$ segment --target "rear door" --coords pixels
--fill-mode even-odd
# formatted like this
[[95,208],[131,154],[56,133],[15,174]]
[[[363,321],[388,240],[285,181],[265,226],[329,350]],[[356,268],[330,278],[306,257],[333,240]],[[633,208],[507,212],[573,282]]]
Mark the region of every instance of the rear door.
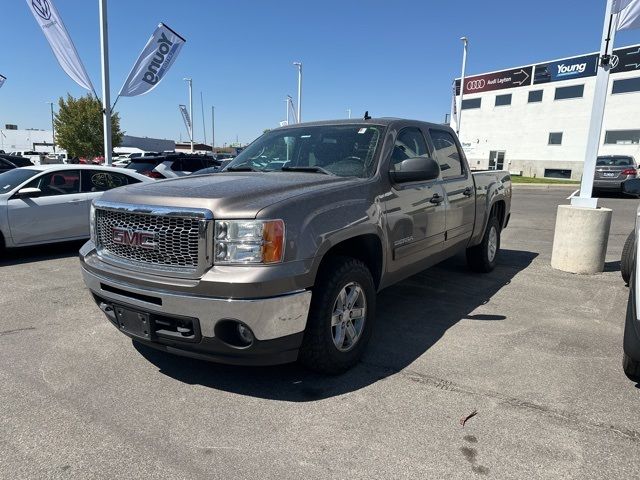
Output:
[[83,204],[87,195],[80,193],[80,170],[65,170],[47,173],[38,177],[23,187],[26,188],[39,188],[43,194],[37,198],[11,198],[8,202],[8,214],[9,226],[14,242],[19,245],[85,238],[89,235],[88,225],[89,219]]
[[[438,179],[432,181],[391,184],[391,191],[386,195],[385,206],[388,234],[392,251],[392,262],[387,268],[391,274],[442,250],[445,230],[445,218],[444,191]],[[397,136],[389,163],[389,170],[393,170],[397,164],[409,158],[430,155],[421,129],[414,127],[401,129]]]
[[447,248],[456,244],[466,242],[471,236],[473,230],[475,215],[475,206],[474,183],[471,174],[467,169],[459,146],[451,132],[443,129],[429,128],[429,134],[434,150],[434,156],[441,167],[442,183],[447,199],[445,244]]

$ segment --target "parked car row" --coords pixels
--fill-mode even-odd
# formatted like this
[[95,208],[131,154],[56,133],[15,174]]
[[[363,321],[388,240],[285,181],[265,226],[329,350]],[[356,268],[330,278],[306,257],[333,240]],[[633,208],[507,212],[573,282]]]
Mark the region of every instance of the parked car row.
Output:
[[185,176],[204,169],[220,167],[221,162],[211,156],[194,154],[175,153],[156,156],[147,156],[139,158],[133,158],[125,168],[155,179],[172,178]]

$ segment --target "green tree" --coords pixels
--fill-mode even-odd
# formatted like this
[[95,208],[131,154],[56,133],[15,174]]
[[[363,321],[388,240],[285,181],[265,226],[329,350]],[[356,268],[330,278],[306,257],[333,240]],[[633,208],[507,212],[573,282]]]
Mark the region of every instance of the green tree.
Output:
[[[61,97],[58,102],[59,110],[54,119],[56,134],[55,143],[67,151],[70,157],[90,157],[104,156],[103,131],[103,116],[101,102],[90,94],[76,99],[68,94],[66,100]],[[124,133],[120,129],[120,122],[119,113],[112,113],[111,119],[112,129],[112,146],[116,147],[121,144]]]

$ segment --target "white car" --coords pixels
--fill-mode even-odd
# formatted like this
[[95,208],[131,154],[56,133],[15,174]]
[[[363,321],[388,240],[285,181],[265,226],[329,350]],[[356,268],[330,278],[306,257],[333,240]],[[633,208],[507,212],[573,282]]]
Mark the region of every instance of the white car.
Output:
[[45,153],[33,151],[17,151],[9,153],[12,155],[19,156],[29,159],[34,165],[62,164],[64,163],[63,159],[58,157],[50,157]]
[[89,237],[89,217],[91,201],[101,196],[103,192],[115,188],[136,183],[154,181],[135,172],[112,167],[84,165],[55,165],[17,168],[0,174],[0,249],[83,239]]

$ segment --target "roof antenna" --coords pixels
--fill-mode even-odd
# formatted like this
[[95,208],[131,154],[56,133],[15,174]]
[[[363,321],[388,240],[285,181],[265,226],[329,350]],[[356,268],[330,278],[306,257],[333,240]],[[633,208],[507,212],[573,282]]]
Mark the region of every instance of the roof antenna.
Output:
[[364,115],[364,120],[369,120],[373,117],[370,116],[368,111],[366,111]]

